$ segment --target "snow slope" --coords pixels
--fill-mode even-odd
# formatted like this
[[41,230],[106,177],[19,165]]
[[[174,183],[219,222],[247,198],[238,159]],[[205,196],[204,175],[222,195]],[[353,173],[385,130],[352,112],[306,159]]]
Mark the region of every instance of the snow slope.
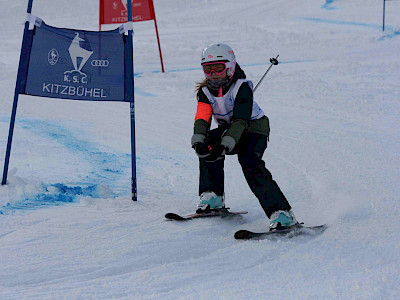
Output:
[[[264,0],[243,1],[237,0],[154,0],[166,72],[161,74],[153,22],[135,23],[135,79],[138,186],[138,203],[130,201],[130,146],[129,105],[125,103],[95,103],[20,96],[10,167],[8,184],[0,187],[0,299],[372,299],[400,299],[400,208],[399,203],[400,127],[400,58],[400,2],[387,2],[386,31],[381,31],[382,1]],[[291,204],[298,219],[312,225],[327,223],[329,227],[323,235],[312,238],[299,237],[277,241],[235,241],[232,234],[239,229],[266,230],[268,221],[247,185],[235,156],[226,159],[226,202],[233,210],[249,210],[249,215],[229,220],[217,219],[199,220],[183,223],[164,221],[164,214],[170,211],[185,213],[193,211],[197,203],[198,160],[190,146],[195,107],[194,83],[201,80],[203,75],[199,65],[201,51],[207,45],[218,41],[229,43],[234,49],[238,60],[249,78],[256,83],[269,65],[268,59],[279,54],[281,63],[272,69],[256,93],[256,100],[270,118],[271,136],[264,160]],[[2,171],[27,1],[1,2],[0,19],[0,85],[2,92],[0,103],[0,167]],[[98,28],[98,7],[96,1],[42,1],[34,1],[33,13],[53,26],[93,30]]]

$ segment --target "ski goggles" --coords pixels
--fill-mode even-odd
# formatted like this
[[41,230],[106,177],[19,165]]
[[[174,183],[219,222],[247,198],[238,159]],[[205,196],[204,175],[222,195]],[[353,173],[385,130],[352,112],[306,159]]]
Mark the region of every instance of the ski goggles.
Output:
[[202,65],[205,75],[210,76],[213,72],[217,75],[221,75],[222,74],[226,71],[229,66],[224,62],[212,62],[208,63],[205,63]]

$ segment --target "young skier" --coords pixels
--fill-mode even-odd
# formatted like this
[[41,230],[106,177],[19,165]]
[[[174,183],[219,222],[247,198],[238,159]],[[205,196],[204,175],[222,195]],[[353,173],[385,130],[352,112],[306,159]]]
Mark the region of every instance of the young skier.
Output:
[[[253,85],[251,81],[247,80],[244,72],[236,62],[235,56],[231,47],[225,44],[217,43],[206,47],[202,53],[201,64],[206,78],[196,86],[198,103],[194,126],[194,133],[191,140],[192,146],[199,157],[200,171],[199,193],[200,197],[197,212],[202,212],[224,208],[224,165],[225,155],[238,155],[238,159],[247,182],[250,188],[257,198],[266,214],[270,219],[270,230],[276,230],[288,228],[298,223],[287,200],[270,173],[266,168],[262,157],[267,145],[269,134],[269,120],[253,98]],[[212,115],[219,127],[210,131]]]

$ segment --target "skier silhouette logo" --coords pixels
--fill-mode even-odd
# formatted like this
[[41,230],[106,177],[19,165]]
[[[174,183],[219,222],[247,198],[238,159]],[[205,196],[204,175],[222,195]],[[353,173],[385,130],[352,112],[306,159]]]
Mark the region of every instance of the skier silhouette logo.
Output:
[[125,9],[120,11],[122,12],[121,13],[122,15],[127,13],[128,7],[127,8],[128,2],[128,0],[121,0],[122,3]]
[[[122,17],[123,15],[127,15],[128,9],[128,0],[121,0],[121,2],[124,7],[123,11],[122,9],[121,12]],[[131,0],[132,2],[132,8],[137,7],[139,7],[143,4],[141,3],[133,3],[133,1]]]
[[[87,61],[93,53],[93,51],[90,51],[85,49],[80,46],[80,42],[86,41],[85,40],[79,37],[79,33],[75,33],[75,37],[72,42],[68,50],[73,64],[75,69],[73,70],[82,73],[81,70]],[[79,62],[78,58],[79,58],[83,59]]]
[[93,53],[93,51],[88,50],[82,47],[80,43],[85,41],[83,38],[79,37],[79,33],[75,33],[75,36],[70,45],[68,49],[72,63],[74,67],[74,70],[64,72],[64,82],[81,83],[88,83],[88,79],[86,74],[82,70],[82,69]]

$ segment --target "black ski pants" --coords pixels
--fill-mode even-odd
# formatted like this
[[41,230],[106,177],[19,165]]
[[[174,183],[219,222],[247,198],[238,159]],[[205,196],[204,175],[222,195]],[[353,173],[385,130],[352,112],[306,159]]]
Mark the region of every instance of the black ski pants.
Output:
[[[262,159],[263,154],[267,146],[268,138],[263,135],[252,133],[243,133],[237,145],[229,155],[238,155],[238,160],[242,168],[246,180],[250,188],[259,201],[267,216],[270,217],[273,212],[279,210],[290,210],[291,207],[278,185],[273,179],[271,173],[265,168],[265,163]],[[199,195],[206,191],[212,191],[220,196],[224,196],[224,157],[214,162],[207,162],[205,158],[200,159],[200,172]],[[221,127],[210,131],[206,143],[212,147],[219,142],[224,131]]]

